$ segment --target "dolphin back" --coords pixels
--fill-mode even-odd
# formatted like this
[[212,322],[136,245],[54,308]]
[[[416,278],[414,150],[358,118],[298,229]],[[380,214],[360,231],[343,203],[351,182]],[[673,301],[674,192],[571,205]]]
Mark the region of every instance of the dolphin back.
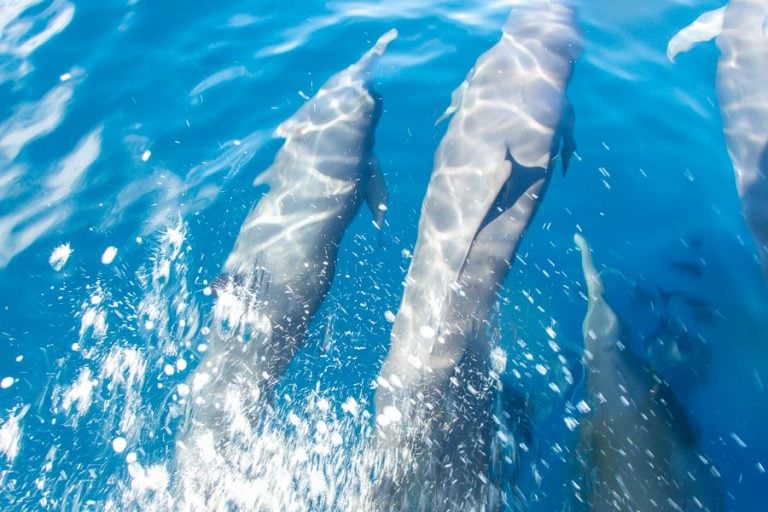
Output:
[[765,157],[768,146],[768,136],[765,127],[768,122],[768,93],[765,86],[768,79],[768,34],[766,30],[768,19],[768,3],[764,0],[730,0],[726,5],[718,9],[704,13],[691,24],[680,31],[670,40],[667,49],[667,56],[672,62],[678,54],[688,50],[698,43],[715,38],[721,53],[717,68],[716,83],[726,144],[731,161],[746,223],[756,243],[764,274],[768,279],[768,165]]

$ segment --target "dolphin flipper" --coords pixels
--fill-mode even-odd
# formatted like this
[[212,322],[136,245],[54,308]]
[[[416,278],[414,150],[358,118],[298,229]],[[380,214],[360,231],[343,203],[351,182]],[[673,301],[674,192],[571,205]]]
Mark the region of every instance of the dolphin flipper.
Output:
[[464,93],[467,89],[470,81],[475,70],[471,70],[464,81],[453,91],[450,104],[439,118],[435,121],[435,125],[439,124],[444,120],[452,115],[459,107],[462,101]]
[[379,159],[374,155],[372,155],[368,165],[369,173],[367,177],[367,182],[364,191],[365,200],[373,216],[375,225],[377,229],[381,229],[387,207],[388,194],[384,180],[379,165]]
[[718,36],[722,29],[726,6],[703,13],[692,23],[681,30],[671,38],[668,44],[666,54],[668,59],[673,63],[678,54],[689,50],[698,43],[705,42],[713,39]]

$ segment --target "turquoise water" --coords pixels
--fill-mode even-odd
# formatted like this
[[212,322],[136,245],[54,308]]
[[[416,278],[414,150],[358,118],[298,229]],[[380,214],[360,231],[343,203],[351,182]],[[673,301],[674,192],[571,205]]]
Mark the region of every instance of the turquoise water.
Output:
[[[0,507],[9,510],[85,510],[136,506],[163,492],[173,456],[182,384],[198,361],[212,299],[206,288],[217,276],[249,209],[261,192],[250,184],[271,162],[281,143],[269,134],[333,74],[355,61],[385,31],[395,26],[400,32],[380,64],[373,84],[385,103],[375,142],[390,194],[387,223],[379,234],[363,210],[345,234],[333,287],[311,327],[308,345],[292,363],[277,392],[280,416],[314,420],[304,404],[323,396],[340,418],[344,401],[353,396],[371,414],[372,383],[387,349],[390,325],[384,312],[397,310],[435,150],[446,127],[434,124],[477,57],[497,41],[510,7],[503,2],[338,1],[309,3],[265,2],[83,2],[30,0],[0,4],[0,380],[0,443]],[[700,446],[719,470],[730,510],[760,510],[764,505],[768,460],[766,385],[768,381],[768,294],[741,211],[723,135],[714,83],[717,48],[709,43],[669,63],[664,52],[673,33],[719,2],[576,2],[586,50],[575,66],[568,93],[576,112],[577,153],[566,176],[555,176],[519,251],[500,304],[500,341],[512,362],[504,383],[530,398],[530,446],[520,459],[518,483],[529,510],[561,510],[566,496],[567,464],[558,448],[576,442],[565,421],[583,390],[565,380],[545,329],[551,328],[577,374],[585,305],[579,257],[573,246],[573,232],[583,229],[605,274],[608,296],[641,344],[658,332],[684,340],[684,364],[659,354],[654,362],[675,390],[700,433]],[[659,297],[660,291],[679,291],[679,298],[652,310],[636,297]],[[67,243],[72,252],[59,271],[51,255]]]

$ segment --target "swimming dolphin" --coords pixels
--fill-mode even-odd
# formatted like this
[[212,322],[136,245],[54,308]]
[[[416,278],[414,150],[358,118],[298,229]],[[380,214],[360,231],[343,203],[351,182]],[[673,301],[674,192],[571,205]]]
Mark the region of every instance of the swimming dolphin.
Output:
[[625,510],[704,511],[721,511],[724,504],[716,470],[698,449],[696,436],[684,410],[667,384],[648,366],[633,354],[629,337],[620,320],[603,297],[603,282],[594,265],[587,242],[577,233],[574,239],[581,252],[582,267],[588,289],[588,309],[583,323],[584,359],[586,370],[586,389],[592,412],[582,423],[581,442],[576,454],[583,478],[576,486],[575,504],[593,512]]
[[382,103],[369,87],[374,66],[390,42],[398,36],[394,28],[382,36],[360,60],[334,76],[292,116],[277,128],[276,135],[286,140],[271,166],[258,176],[255,183],[269,185],[269,191],[260,199],[243,224],[233,250],[224,263],[223,274],[214,287],[216,292],[210,348],[190,380],[192,395],[191,429],[222,430],[231,423],[227,409],[236,401],[234,408],[257,408],[303,343],[306,329],[330,287],[341,239],[363,200],[370,206],[376,226],[381,226],[387,202],[387,193],[373,148],[375,131]]
[[[580,35],[575,26],[573,10],[561,3],[546,1],[525,1],[515,7],[504,26],[502,39],[480,57],[453,97],[443,117],[453,116],[435,155],[434,168],[421,212],[417,240],[402,299],[391,333],[391,346],[380,373],[376,398],[376,419],[383,461],[382,479],[388,492],[399,494],[388,506],[408,510],[476,509],[486,488],[490,399],[488,376],[488,319],[500,287],[509,270],[519,242],[544,193],[560,147],[564,171],[574,147],[572,132],[573,114],[565,93],[574,60],[580,52]],[[437,477],[433,471],[449,473]]]
[[687,51],[697,43],[715,38],[721,53],[717,68],[716,83],[727,148],[736,176],[736,183],[746,221],[758,248],[764,275],[768,278],[768,129],[768,88],[768,2],[761,0],[731,0],[724,7],[704,13],[690,25],[679,32],[670,40],[667,50],[667,57],[673,61],[680,52]]

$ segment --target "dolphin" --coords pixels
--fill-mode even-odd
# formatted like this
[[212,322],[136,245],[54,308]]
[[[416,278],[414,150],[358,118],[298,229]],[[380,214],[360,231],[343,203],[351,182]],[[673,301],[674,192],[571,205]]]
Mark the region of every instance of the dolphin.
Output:
[[543,195],[559,152],[564,170],[575,147],[572,134],[573,112],[565,94],[574,60],[580,53],[580,34],[575,25],[573,10],[562,2],[535,0],[517,4],[504,25],[502,39],[482,55],[454,94],[443,118],[452,117],[434,157],[434,167],[422,207],[416,243],[401,302],[393,324],[390,350],[381,367],[375,401],[377,427],[381,459],[380,479],[386,492],[399,496],[382,498],[390,509],[419,510],[480,508],[486,488],[492,384],[488,385],[488,320],[501,286],[511,266],[518,244]]
[[576,465],[583,476],[581,484],[575,484],[575,506],[596,512],[624,510],[703,511],[723,511],[723,497],[716,469],[698,448],[697,437],[685,411],[666,382],[631,351],[631,340],[620,319],[605,300],[603,282],[594,265],[587,242],[577,233],[574,239],[581,252],[582,266],[588,293],[588,309],[583,323],[584,363],[586,370],[586,388],[591,414],[582,423]]
[[[244,408],[253,413],[264,403],[276,381],[304,342],[305,332],[332,283],[338,251],[344,233],[363,201],[368,204],[377,227],[381,227],[387,202],[387,192],[373,147],[375,130],[381,111],[381,100],[370,88],[373,67],[398,33],[394,28],[383,35],[361,59],[333,77],[291,117],[277,128],[275,134],[285,140],[272,165],[257,177],[255,184],[270,186],[243,223],[233,249],[224,263],[222,275],[214,285],[215,299],[209,348],[189,382],[192,408],[188,422],[189,431],[223,432],[231,423],[231,416]],[[186,445],[194,435],[188,433],[181,443]]]
[[691,24],[680,31],[668,42],[667,55],[672,62],[680,52],[689,50],[697,43],[714,39],[721,52],[717,67],[716,84],[727,149],[734,168],[737,188],[746,222],[757,245],[764,275],[768,278],[768,129],[768,90],[765,86],[768,80],[768,3],[763,0],[730,0],[726,6],[704,13]]

